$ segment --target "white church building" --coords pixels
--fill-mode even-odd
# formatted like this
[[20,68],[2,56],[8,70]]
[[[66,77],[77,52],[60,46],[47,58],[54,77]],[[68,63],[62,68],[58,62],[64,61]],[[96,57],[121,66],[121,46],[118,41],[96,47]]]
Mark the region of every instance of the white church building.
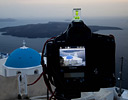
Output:
[[1,73],[2,71],[2,76],[8,77],[11,76],[15,76],[20,73],[24,74],[29,75],[39,74],[42,73],[41,59],[41,55],[36,51],[35,50],[25,46],[25,42],[23,42],[23,47],[21,47],[15,50],[10,54],[5,63],[6,64],[3,64]]

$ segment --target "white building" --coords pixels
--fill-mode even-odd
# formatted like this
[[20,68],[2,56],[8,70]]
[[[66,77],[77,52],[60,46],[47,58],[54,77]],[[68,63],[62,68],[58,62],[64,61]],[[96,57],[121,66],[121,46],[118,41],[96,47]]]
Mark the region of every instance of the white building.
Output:
[[77,55],[71,56],[73,55],[70,55],[62,57],[64,58],[64,62],[65,66],[75,66],[73,65],[77,66],[82,65],[82,61],[83,62],[81,57],[80,59]]
[[41,58],[40,54],[36,51],[32,49],[25,46],[25,43],[24,46],[17,49],[12,52],[7,59],[5,63],[5,65],[4,63],[1,69],[2,75],[3,76],[7,77],[10,76],[15,76],[19,73],[25,74],[28,75],[40,74],[42,71],[42,67],[40,63],[41,63]]

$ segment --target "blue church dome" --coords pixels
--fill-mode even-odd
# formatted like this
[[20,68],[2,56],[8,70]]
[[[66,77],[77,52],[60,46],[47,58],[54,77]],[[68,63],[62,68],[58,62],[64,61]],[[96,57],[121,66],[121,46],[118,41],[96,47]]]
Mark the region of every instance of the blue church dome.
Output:
[[23,47],[19,48],[15,50],[11,53],[6,61],[5,65],[8,67],[17,68],[22,68],[35,67],[39,65],[40,65],[41,59],[41,58],[40,54],[36,51],[30,48],[26,47]]
[[68,59],[72,59],[74,57],[70,55],[69,55],[65,58]]

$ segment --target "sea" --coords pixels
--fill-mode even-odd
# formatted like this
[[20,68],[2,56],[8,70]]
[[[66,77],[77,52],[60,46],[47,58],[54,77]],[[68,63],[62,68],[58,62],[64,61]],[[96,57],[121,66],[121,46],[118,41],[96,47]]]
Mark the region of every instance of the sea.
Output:
[[[114,35],[116,43],[116,70],[115,68],[116,74],[116,86],[119,86],[119,80],[118,80],[121,64],[121,57],[123,57],[124,58],[123,63],[123,75],[122,73],[123,79],[122,84],[122,88],[128,89],[128,18],[86,18],[83,20],[87,26],[95,25],[98,26],[109,26],[122,28],[122,30],[100,30],[94,33],[104,34],[105,35],[110,35],[110,34]],[[2,33],[0,33],[0,52],[5,53],[10,53],[14,50],[22,46],[23,46],[23,40],[27,41],[26,42],[26,46],[34,49],[38,51],[39,52],[41,52],[44,44],[45,42],[48,38],[30,38],[18,37],[6,35],[2,35]],[[62,22],[66,21],[68,20],[60,19],[46,19],[48,20],[42,19],[32,19],[34,20],[26,19],[17,19],[16,21],[12,22],[0,22],[0,28],[7,27],[23,25],[30,24],[47,23],[50,21],[52,21],[57,22],[55,21]],[[69,22],[71,22],[70,20]]]

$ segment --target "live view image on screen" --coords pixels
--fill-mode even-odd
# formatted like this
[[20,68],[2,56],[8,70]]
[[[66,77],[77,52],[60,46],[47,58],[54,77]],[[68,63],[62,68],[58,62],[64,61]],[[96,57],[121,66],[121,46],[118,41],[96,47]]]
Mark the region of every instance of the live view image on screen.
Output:
[[74,48],[68,47],[62,48],[61,46],[59,50],[60,54],[60,66],[86,66],[85,49],[85,47],[78,47]]

